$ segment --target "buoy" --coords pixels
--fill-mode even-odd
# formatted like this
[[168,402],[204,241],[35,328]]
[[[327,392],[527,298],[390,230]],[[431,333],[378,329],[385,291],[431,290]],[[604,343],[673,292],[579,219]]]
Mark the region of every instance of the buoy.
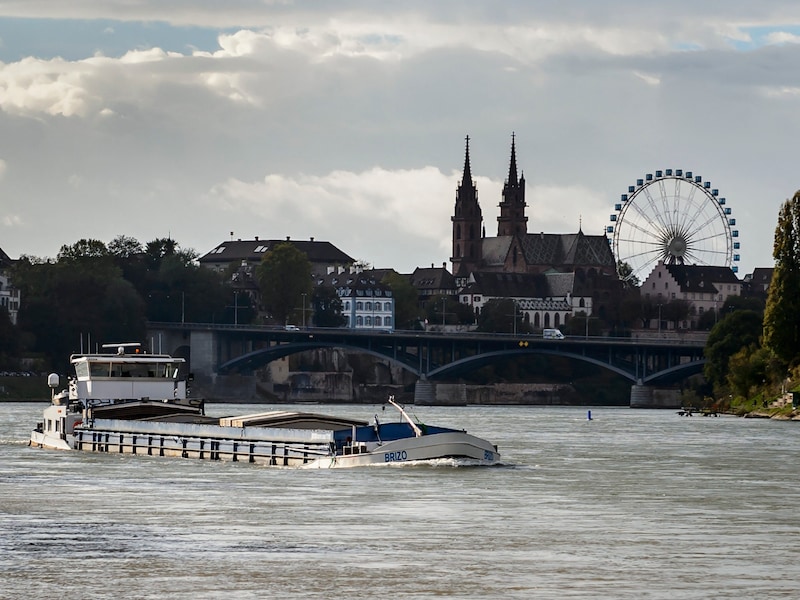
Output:
[[591,421],[592,419],[591,410],[588,410],[587,413],[587,420]]

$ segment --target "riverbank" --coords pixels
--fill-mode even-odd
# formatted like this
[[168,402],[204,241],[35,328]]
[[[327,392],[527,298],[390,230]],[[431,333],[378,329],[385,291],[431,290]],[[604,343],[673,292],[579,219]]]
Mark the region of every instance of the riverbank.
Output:
[[745,418],[767,419],[793,421],[800,421],[800,410],[783,411],[767,410],[756,410],[747,413],[742,416]]

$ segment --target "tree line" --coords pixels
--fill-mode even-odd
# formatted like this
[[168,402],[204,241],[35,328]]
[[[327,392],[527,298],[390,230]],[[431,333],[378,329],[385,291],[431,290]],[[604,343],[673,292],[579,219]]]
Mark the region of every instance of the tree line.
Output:
[[726,399],[735,406],[760,409],[781,392],[797,388],[800,376],[800,189],[780,207],[774,235],[773,253],[774,269],[765,304],[760,304],[752,299],[739,299],[712,329],[705,348],[706,364],[703,372],[715,398]]

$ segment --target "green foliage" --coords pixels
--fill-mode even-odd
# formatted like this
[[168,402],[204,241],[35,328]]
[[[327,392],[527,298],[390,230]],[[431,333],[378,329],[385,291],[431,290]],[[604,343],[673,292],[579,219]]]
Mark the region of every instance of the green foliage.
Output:
[[154,240],[144,247],[134,238],[119,236],[106,246],[98,240],[83,240],[62,247],[55,261],[23,256],[13,267],[12,280],[21,293],[18,333],[21,351],[38,352],[47,358],[53,367],[64,367],[70,353],[102,343],[144,340],[146,320],[218,322],[234,316],[228,308],[233,299],[232,290],[222,283],[218,274],[196,264],[194,251],[181,249],[173,239]]
[[797,363],[800,350],[800,191],[797,191],[791,200],[787,200],[781,207],[774,237],[773,256],[775,260],[775,267],[768,294],[764,316],[764,343],[787,367]]
[[311,299],[311,303],[313,307],[313,322],[316,327],[340,327],[346,324],[347,318],[342,314],[343,306],[341,299],[337,295],[335,288],[329,285],[321,285],[315,287]]
[[560,329],[566,334],[570,336],[597,336],[601,335],[601,324],[598,318],[587,317],[586,312],[578,312]]
[[411,284],[408,278],[395,272],[391,272],[385,276],[382,282],[390,288],[394,299],[395,309],[395,329],[413,329],[420,319],[420,311],[418,307],[418,292]]
[[506,298],[504,299],[493,299],[484,304],[480,313],[478,320],[478,331],[485,332],[510,333],[529,333],[531,330],[529,324],[524,322],[522,317],[522,313],[515,302],[511,299]]
[[762,325],[761,315],[755,311],[741,310],[729,314],[715,325],[709,335],[704,352],[707,363],[704,368],[704,373],[707,380],[716,386],[724,385],[728,374],[730,357],[749,345],[755,348],[760,347],[760,337]]
[[623,281],[626,287],[631,288],[638,288],[641,284],[640,280],[634,275],[632,275],[633,269],[629,263],[622,261],[618,261],[617,266],[617,271],[620,277]]
[[474,323],[475,317],[473,310],[469,305],[462,304],[452,297],[443,295],[436,295],[427,300],[424,307],[424,318],[427,319],[429,326],[455,325],[453,324],[468,325]]
[[306,254],[299,250],[292,243],[284,242],[277,245],[265,254],[256,271],[256,275],[261,292],[263,302],[267,311],[278,324],[286,324],[291,316],[296,322],[301,322],[302,302],[303,293],[310,297],[312,291],[311,264]]
[[741,349],[729,358],[726,379],[730,390],[740,396],[748,396],[751,390],[765,383],[769,377],[771,354],[768,349],[756,347],[752,345]]
[[20,343],[18,330],[11,322],[8,311],[5,306],[0,306],[0,369],[7,369],[16,368],[16,358],[19,354]]

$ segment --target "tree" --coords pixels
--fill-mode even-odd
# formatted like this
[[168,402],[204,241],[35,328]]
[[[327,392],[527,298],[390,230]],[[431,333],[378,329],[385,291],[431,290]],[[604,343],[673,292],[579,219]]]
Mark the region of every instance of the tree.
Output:
[[431,297],[425,304],[425,317],[431,325],[462,324],[472,323],[474,319],[471,307],[463,305],[451,297],[443,295],[437,295]]
[[262,295],[262,300],[267,311],[278,324],[285,324],[291,316],[298,316],[301,310],[300,306],[303,294],[310,296],[312,291],[311,264],[306,254],[299,250],[292,244],[288,242],[282,242],[266,253],[256,270],[256,276]]
[[687,319],[690,313],[690,306],[688,301],[681,299],[671,299],[669,302],[663,305],[662,312],[663,319],[673,323],[673,328],[677,330],[680,322]]
[[488,301],[482,308],[478,320],[478,331],[485,332],[512,333],[530,333],[530,326],[522,320],[522,313],[513,299],[507,298],[497,298]]
[[107,246],[108,252],[113,256],[119,259],[130,259],[144,253],[144,248],[140,242],[133,237],[122,235],[117,235]]
[[773,254],[775,261],[775,267],[769,289],[764,316],[764,344],[787,366],[793,366],[797,361],[800,350],[800,189],[788,200],[781,207],[774,237]]
[[640,288],[641,283],[638,277],[632,274],[633,270],[632,266],[628,263],[624,261],[618,261],[617,268],[618,273],[624,284],[628,288]]
[[715,386],[724,385],[729,371],[729,362],[731,357],[742,349],[751,346],[755,348],[760,347],[759,339],[762,327],[761,315],[754,311],[742,310],[733,312],[718,322],[710,332],[704,352],[707,363],[704,367],[704,373],[707,380]]
[[395,329],[413,329],[420,319],[418,292],[411,284],[408,278],[395,272],[391,272],[385,276],[382,282],[390,288],[394,299],[395,313]]
[[728,365],[728,373],[726,379],[730,389],[736,396],[749,397],[752,389],[757,388],[777,375],[774,355],[766,348],[757,348],[754,344],[741,349],[730,357]]
[[334,287],[329,285],[320,285],[315,287],[311,299],[311,303],[313,307],[313,321],[315,326],[320,327],[340,327],[346,324],[347,318],[342,314],[343,306],[341,300],[338,296]]
[[82,239],[70,246],[63,245],[60,250],[57,256],[57,261],[66,263],[86,259],[110,257],[110,254],[106,246],[102,241],[91,239]]

